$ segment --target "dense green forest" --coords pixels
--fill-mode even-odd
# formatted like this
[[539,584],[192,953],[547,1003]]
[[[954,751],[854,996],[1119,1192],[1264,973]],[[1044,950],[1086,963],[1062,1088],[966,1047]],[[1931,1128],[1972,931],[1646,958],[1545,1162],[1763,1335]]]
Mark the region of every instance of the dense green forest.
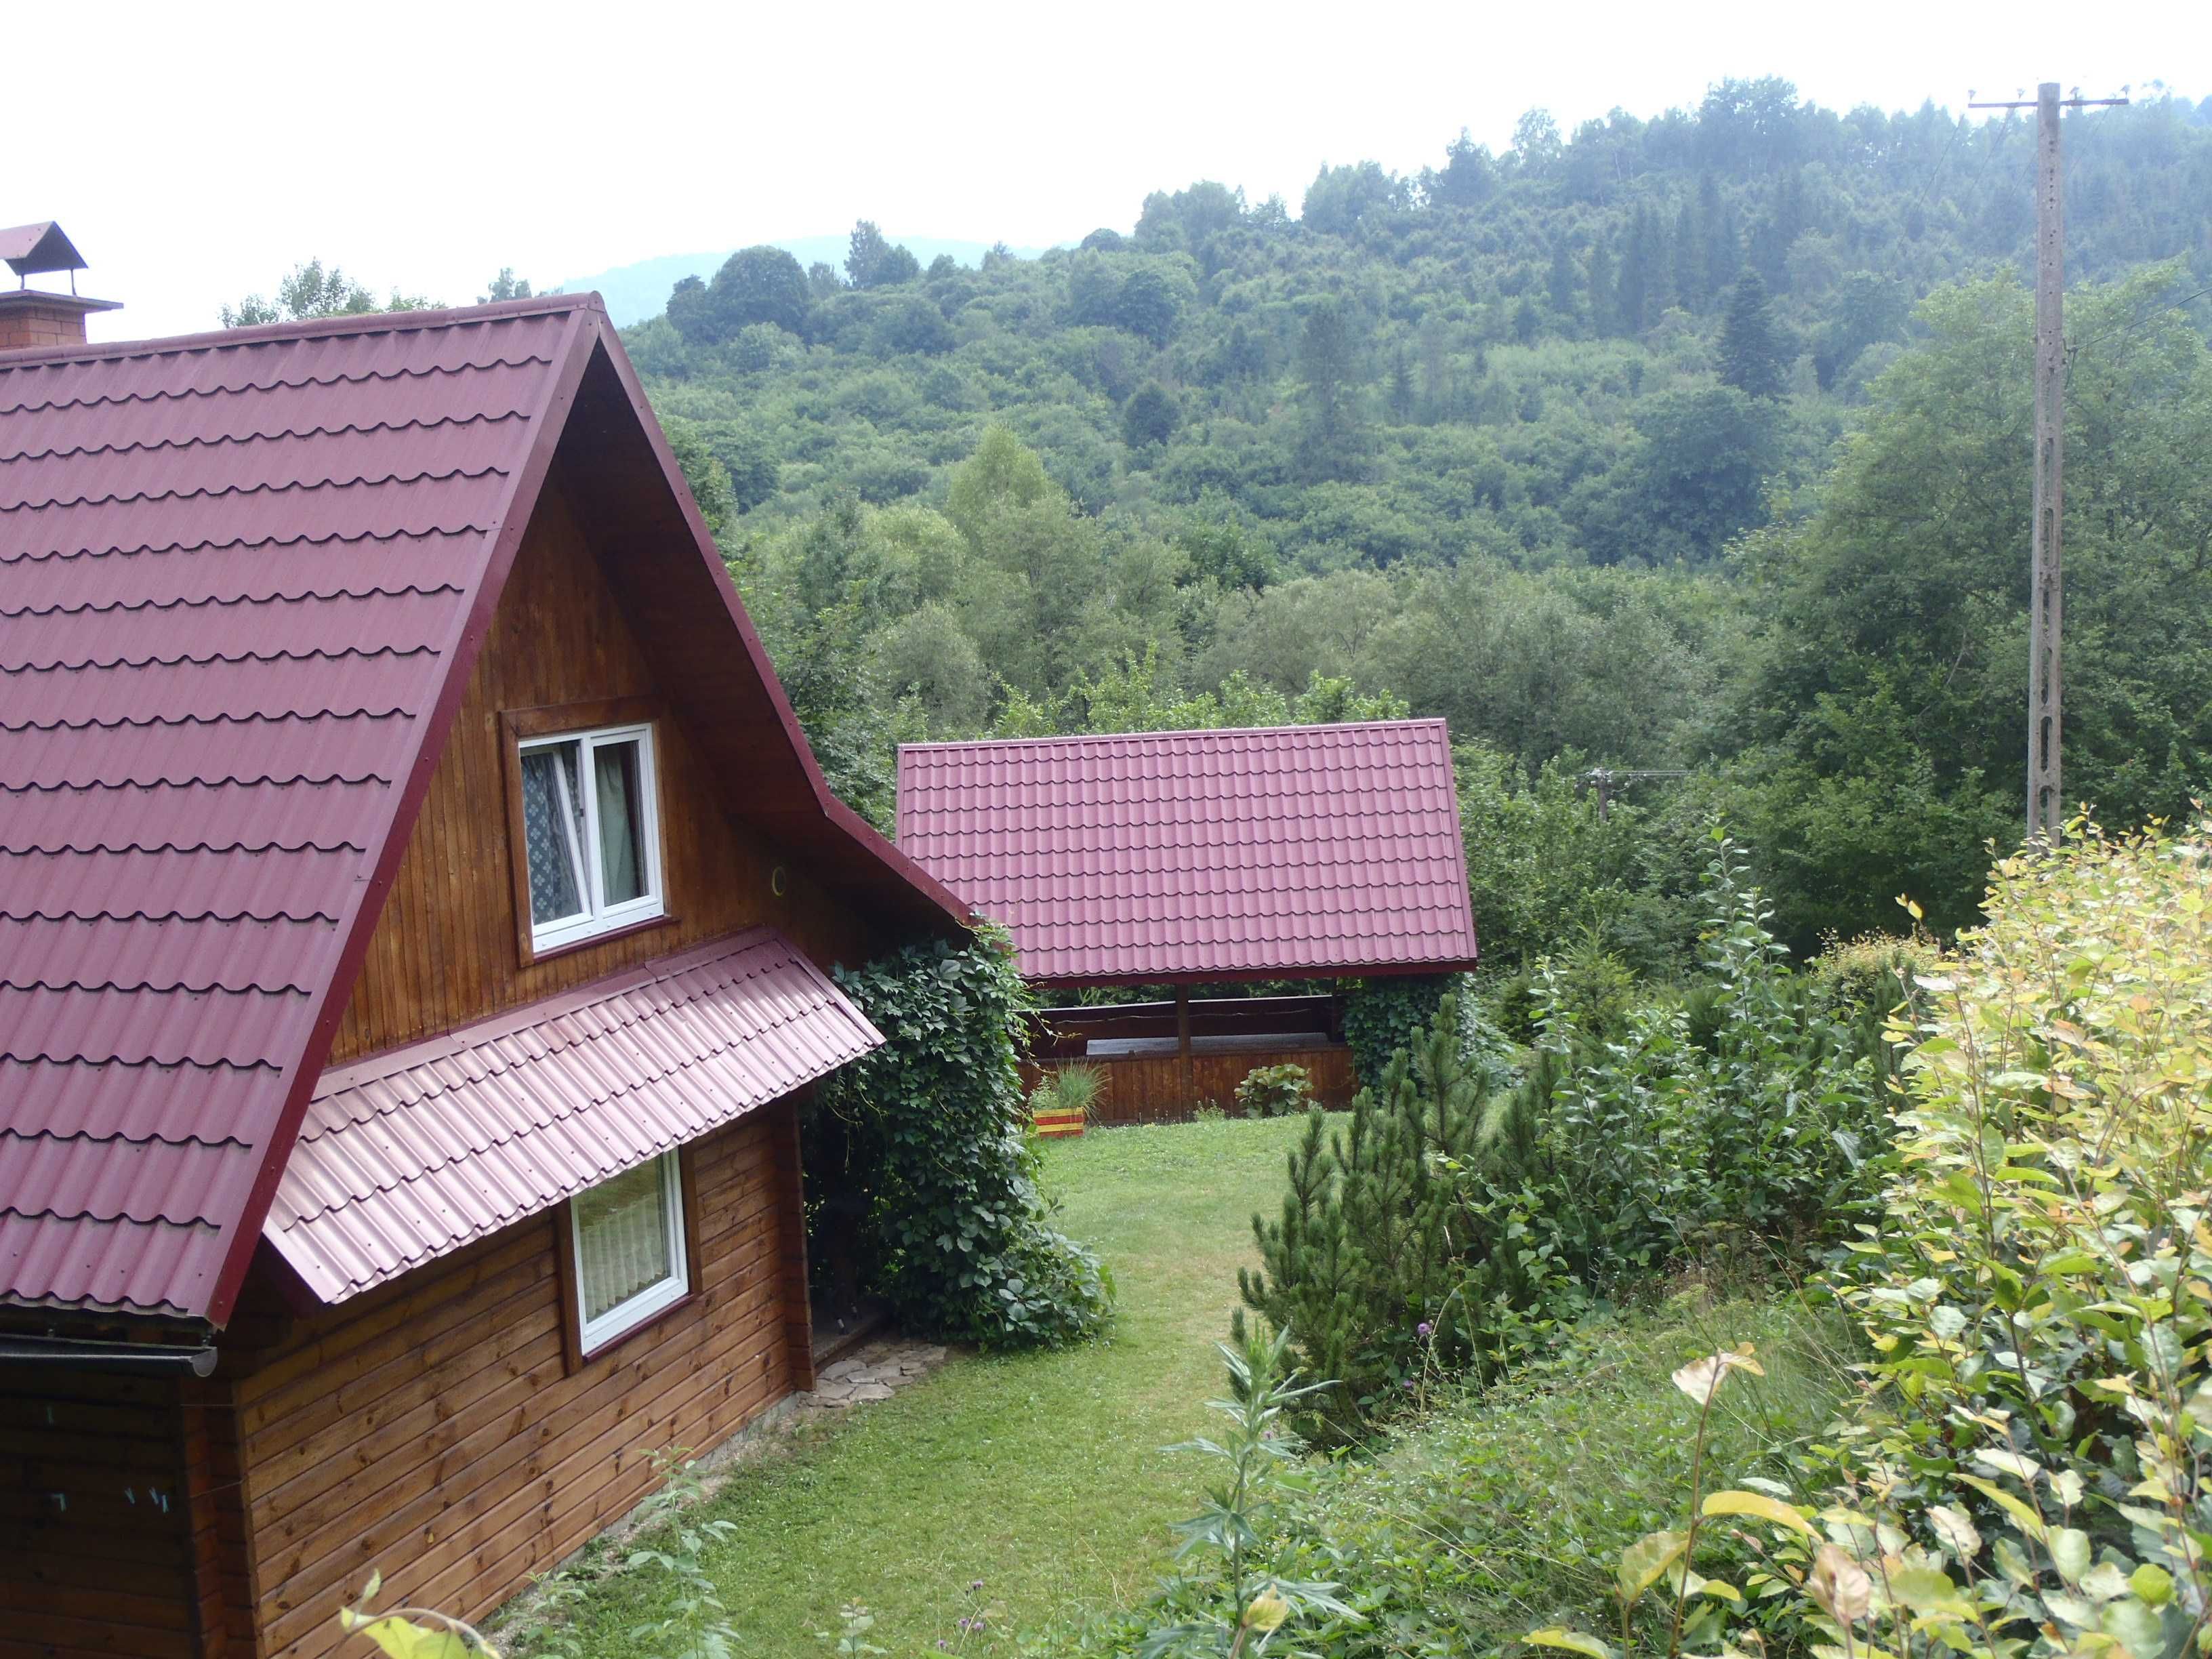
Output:
[[[894,744],[927,737],[1443,714],[1463,747],[1462,789],[1486,954],[1507,968],[1540,947],[1662,972],[1681,959],[1704,830],[1723,818],[1752,845],[1793,944],[1902,922],[1894,896],[1911,892],[1946,928],[1972,916],[1990,840],[2016,840],[2025,692],[2033,121],[1822,110],[1774,81],[1717,85],[1698,109],[1587,123],[1569,136],[1533,111],[1500,156],[1461,137],[1416,178],[1365,163],[1322,168],[1297,209],[1206,182],[1147,197],[1134,224],[1036,258],[921,264],[863,222],[842,271],[747,248],[626,338],[836,787],[887,823]],[[2117,823],[2179,811],[2203,787],[2212,734],[2212,107],[2165,96],[2067,119],[2070,310],[2067,791]],[[1601,821],[1575,775],[1595,764],[1683,774],[1629,786]]]

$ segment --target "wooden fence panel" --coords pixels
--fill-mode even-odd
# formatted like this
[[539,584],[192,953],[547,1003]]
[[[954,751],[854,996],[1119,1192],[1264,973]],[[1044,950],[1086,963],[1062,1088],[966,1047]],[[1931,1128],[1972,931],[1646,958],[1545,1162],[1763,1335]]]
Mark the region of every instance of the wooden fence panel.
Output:
[[1079,1063],[1099,1072],[1101,1086],[1091,1119],[1101,1125],[1188,1121],[1199,1105],[1211,1103],[1234,1113],[1237,1085],[1255,1068],[1291,1062],[1305,1067],[1311,1079],[1316,1100],[1332,1110],[1348,1107],[1358,1086],[1350,1049],[1339,1044],[1307,1048],[1270,1047],[1249,1050],[1206,1049],[1185,1058],[1173,1054],[1048,1060],[1024,1067],[1025,1085],[1033,1088],[1047,1073]]

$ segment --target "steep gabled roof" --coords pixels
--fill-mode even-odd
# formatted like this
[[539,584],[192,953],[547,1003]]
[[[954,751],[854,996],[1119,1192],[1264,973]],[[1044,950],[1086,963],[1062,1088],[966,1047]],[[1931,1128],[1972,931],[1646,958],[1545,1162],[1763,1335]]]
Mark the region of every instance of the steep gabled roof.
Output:
[[719,713],[702,728],[710,762],[748,796],[744,814],[871,909],[920,927],[951,927],[964,911],[829,793],[595,295],[0,356],[0,1299],[226,1319],[490,617],[556,455],[580,513],[622,571],[617,594],[665,669],[676,706]]
[[897,827],[901,848],[979,912],[1010,928],[1024,975],[1049,983],[1142,983],[1444,971],[1473,966],[1477,951],[1448,733],[1440,719],[1313,726],[1096,736],[908,745],[899,751]]

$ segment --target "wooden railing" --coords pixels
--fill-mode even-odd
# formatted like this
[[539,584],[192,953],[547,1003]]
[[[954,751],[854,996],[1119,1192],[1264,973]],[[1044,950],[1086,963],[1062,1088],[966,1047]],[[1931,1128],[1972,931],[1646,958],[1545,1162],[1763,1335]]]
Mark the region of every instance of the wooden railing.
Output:
[[[1285,995],[1243,998],[1199,999],[1188,1000],[1188,1031],[1192,1039],[1289,1035],[1310,1036],[1316,1046],[1333,1045],[1342,1040],[1337,999],[1328,995]],[[1176,1039],[1182,1030],[1176,1002],[1160,1001],[1134,1004],[1075,1006],[1042,1009],[1034,1018],[1037,1029],[1032,1052],[1040,1060],[1083,1057],[1091,1042],[1124,1039]]]

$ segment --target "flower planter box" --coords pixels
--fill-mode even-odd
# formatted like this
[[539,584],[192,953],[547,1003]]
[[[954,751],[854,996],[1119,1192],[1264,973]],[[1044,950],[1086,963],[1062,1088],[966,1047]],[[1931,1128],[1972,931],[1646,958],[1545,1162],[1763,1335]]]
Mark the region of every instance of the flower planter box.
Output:
[[1034,1114],[1034,1132],[1042,1138],[1080,1137],[1085,1133],[1085,1115],[1077,1111],[1041,1111]]

